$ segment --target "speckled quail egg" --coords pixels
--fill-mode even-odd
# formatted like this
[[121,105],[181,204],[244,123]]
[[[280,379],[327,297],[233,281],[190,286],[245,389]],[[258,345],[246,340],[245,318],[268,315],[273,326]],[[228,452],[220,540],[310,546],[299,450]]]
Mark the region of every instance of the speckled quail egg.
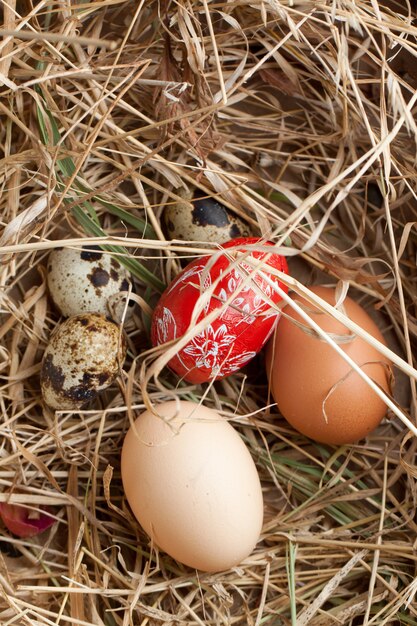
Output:
[[200,191],[196,190],[193,198],[189,191],[178,192],[180,196],[184,197],[184,201],[168,205],[165,209],[162,216],[163,227],[167,238],[173,239],[223,243],[231,239],[239,237],[247,237],[251,235],[250,226],[232,214],[228,209],[214,198],[208,197]]
[[98,392],[106,388],[114,381],[124,360],[126,351],[126,343],[121,327],[109,318],[97,313],[90,313],[71,317],[58,326],[52,335],[42,360],[40,381],[43,398],[46,404],[54,409],[76,410],[97,397]]
[[108,299],[122,292],[127,292],[130,284],[128,272],[109,254],[104,252],[97,246],[85,246],[81,249],[61,248],[54,249],[49,255],[47,269],[47,282],[50,296],[54,304],[60,313],[66,317],[87,312],[96,312],[109,315]]

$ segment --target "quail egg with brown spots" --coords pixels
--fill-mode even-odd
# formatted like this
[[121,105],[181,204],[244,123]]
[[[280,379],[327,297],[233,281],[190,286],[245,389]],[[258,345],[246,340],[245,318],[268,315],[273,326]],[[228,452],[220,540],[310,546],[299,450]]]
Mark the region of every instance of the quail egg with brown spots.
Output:
[[47,267],[47,282],[50,296],[56,308],[63,316],[67,317],[87,312],[97,312],[108,316],[109,312],[108,304],[111,297],[129,290],[130,283],[129,274],[111,255],[103,251],[97,246],[85,246],[81,249],[61,248],[54,249],[49,255]]
[[126,352],[126,341],[121,327],[108,317],[94,312],[70,317],[56,328],[44,353],[42,361],[40,378],[42,395],[46,404],[53,409],[76,410],[95,399],[100,391],[108,387],[115,379],[124,360]]
[[214,198],[208,197],[200,191],[196,190],[193,198],[188,190],[178,194],[184,197],[184,201],[175,203],[166,207],[162,216],[163,228],[167,238],[171,239],[223,243],[231,239],[251,236],[250,226],[233,214],[222,204]]

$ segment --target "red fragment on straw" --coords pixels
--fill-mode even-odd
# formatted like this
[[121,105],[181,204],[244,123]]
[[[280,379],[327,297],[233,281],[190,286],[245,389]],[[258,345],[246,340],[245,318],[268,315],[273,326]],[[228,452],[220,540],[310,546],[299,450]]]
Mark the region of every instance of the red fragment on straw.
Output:
[[26,538],[35,536],[43,532],[53,525],[56,520],[52,517],[47,508],[42,508],[36,511],[23,506],[5,503],[0,503],[0,516],[4,524],[10,532],[19,537]]

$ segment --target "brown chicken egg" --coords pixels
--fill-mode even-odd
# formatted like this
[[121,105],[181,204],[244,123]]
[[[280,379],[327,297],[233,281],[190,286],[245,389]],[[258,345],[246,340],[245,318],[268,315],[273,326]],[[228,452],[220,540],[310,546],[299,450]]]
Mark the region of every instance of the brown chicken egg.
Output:
[[[376,393],[328,342],[318,337],[302,318],[288,304],[284,309],[285,314],[267,348],[266,358],[267,372],[273,397],[281,413],[296,430],[315,440],[330,444],[340,444],[353,443],[363,438],[378,426],[387,411],[386,405]],[[341,323],[300,297],[295,295],[294,300],[302,305],[308,314],[321,328],[332,336],[347,355],[360,366],[362,370],[386,392],[390,391],[390,362],[366,341],[353,334]],[[349,318],[376,339],[385,345],[384,338],[373,320],[355,301],[348,297],[343,302],[344,311]],[[319,286],[309,288],[312,292],[330,304],[335,305],[335,289]]]

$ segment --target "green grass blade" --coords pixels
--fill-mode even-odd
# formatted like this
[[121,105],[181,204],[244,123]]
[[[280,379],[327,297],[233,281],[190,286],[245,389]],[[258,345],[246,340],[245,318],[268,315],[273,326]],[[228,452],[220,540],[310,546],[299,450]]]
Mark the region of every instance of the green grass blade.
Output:
[[[101,228],[100,221],[92,203],[87,200],[83,200],[79,195],[92,193],[77,175],[74,179],[75,191],[79,197],[79,205],[70,207],[74,217],[87,234],[99,237],[107,237],[107,233]],[[136,259],[130,257],[128,250],[122,246],[102,245],[103,249],[115,254],[120,263],[125,267],[137,278],[157,291],[162,292],[165,288],[164,283]],[[56,146],[61,143],[61,135],[57,124],[51,112],[47,109],[45,100],[42,91],[39,86],[35,86],[44,106],[37,104],[37,115],[41,140],[47,146],[51,145]],[[143,235],[148,238],[157,238],[152,227],[143,220],[134,216],[97,195],[93,198],[111,213],[135,228]],[[75,165],[71,157],[64,157],[57,160],[57,166],[62,177],[57,174],[57,187],[62,193],[65,189],[65,179],[73,177],[76,170]],[[66,205],[73,204],[73,199],[63,199]]]
[[105,200],[99,196],[95,196],[94,199],[107,209],[108,212],[118,217],[122,221],[127,223],[141,233],[146,239],[157,239],[156,233],[150,224],[138,217],[133,215],[127,211]]
[[[118,261],[125,267],[137,278],[141,280],[145,283],[153,287],[156,291],[161,292],[165,290],[165,284],[136,259],[130,257],[127,249],[122,246],[104,244],[99,246],[104,250],[114,253]],[[83,211],[81,207],[73,207],[72,210],[74,216],[87,233],[96,237],[106,237],[107,235],[103,229],[98,225]]]
[[289,541],[286,547],[286,567],[288,582],[288,587],[290,602],[291,625],[296,626],[297,622],[296,605],[295,569],[296,553],[297,548],[292,541]]

